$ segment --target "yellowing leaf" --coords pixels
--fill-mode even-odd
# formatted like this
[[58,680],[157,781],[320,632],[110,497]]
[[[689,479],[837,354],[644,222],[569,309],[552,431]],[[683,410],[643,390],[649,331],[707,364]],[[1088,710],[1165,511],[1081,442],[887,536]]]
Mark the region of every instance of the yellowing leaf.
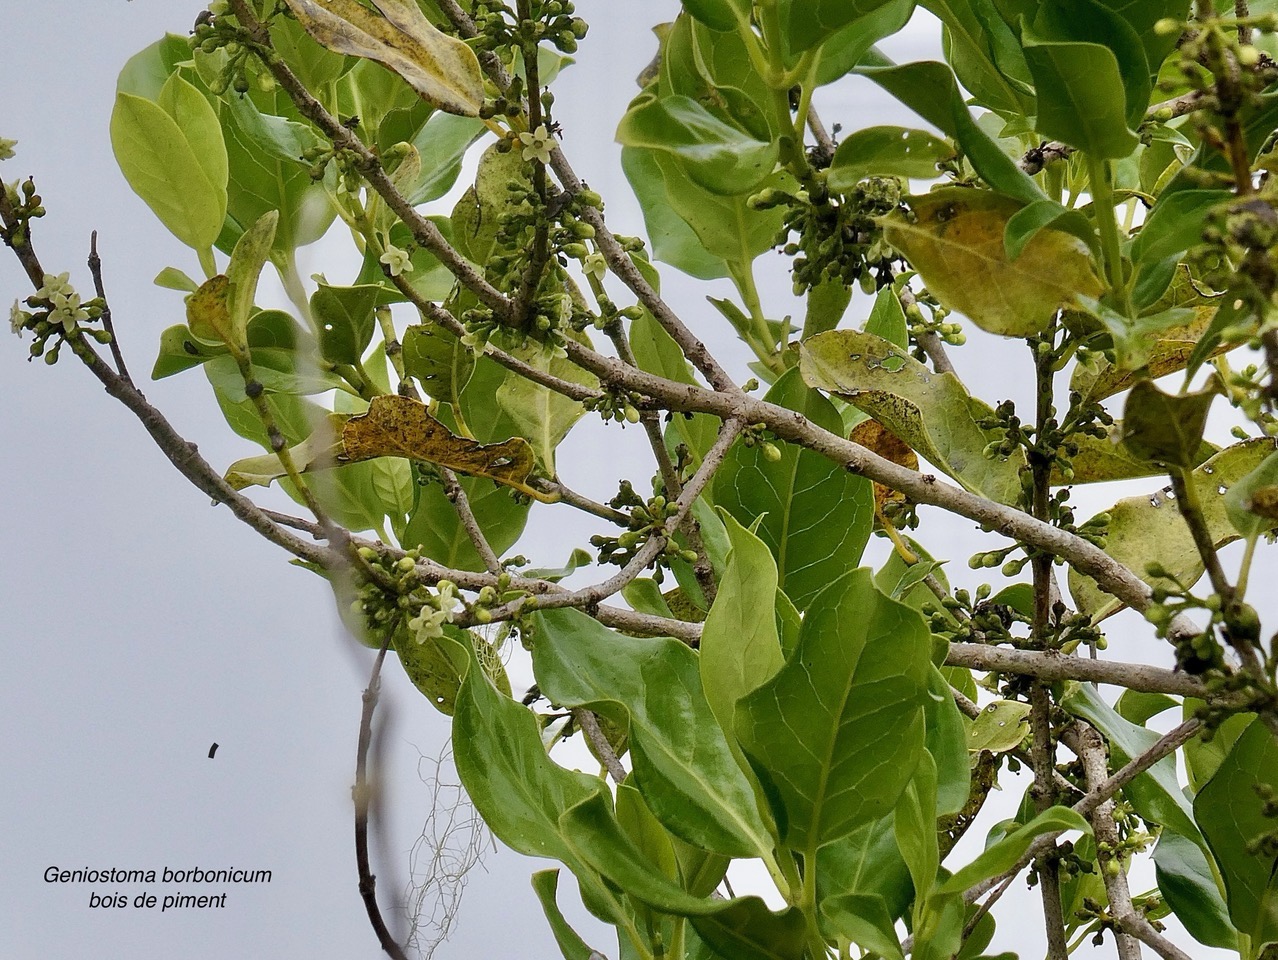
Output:
[[[1156,560],[1169,573],[1188,588],[1197,581],[1204,569],[1192,536],[1173,499],[1162,491],[1149,495],[1122,499],[1107,511],[1110,516],[1105,552],[1149,583],[1155,580],[1147,571],[1147,565]],[[1246,441],[1226,448],[1192,471],[1188,480],[1194,484],[1208,531],[1214,545],[1219,548],[1238,539],[1240,534],[1229,520],[1225,496],[1232,487],[1263,462],[1275,449],[1275,441],[1266,438]],[[1069,576],[1069,588],[1079,611],[1097,622],[1122,608],[1121,602],[1103,591],[1089,578],[1071,569]]]
[[1003,239],[1007,223],[1023,206],[1016,201],[993,192],[962,188],[947,188],[909,199],[914,219],[895,214],[881,220],[886,240],[909,260],[931,291],[945,306],[966,316],[985,331],[1005,336],[1026,338],[1042,331],[1058,309],[1082,296],[1096,298],[1102,290],[1085,245],[1073,235],[1049,228],[1038,231],[1015,260],[1008,257]]
[[247,351],[247,344],[242,332],[237,331],[231,317],[229,305],[231,283],[227,275],[218,275],[209,279],[187,298],[186,306],[188,323],[193,334],[204,340],[223,343],[243,351]]
[[373,60],[399,74],[423,99],[446,112],[471,117],[477,116],[484,100],[482,74],[475,54],[465,43],[438,30],[427,20],[414,0],[373,0],[381,16],[354,0],[285,0],[309,35],[322,45],[336,52]]
[[352,417],[341,432],[345,461],[357,461],[386,456],[396,456],[429,462],[468,474],[486,477],[543,501],[547,499],[546,495],[530,486],[527,481],[535,460],[532,448],[523,438],[514,438],[495,444],[484,444],[452,434],[449,429],[429,414],[426,405],[406,397],[380,396],[374,399],[366,413]]

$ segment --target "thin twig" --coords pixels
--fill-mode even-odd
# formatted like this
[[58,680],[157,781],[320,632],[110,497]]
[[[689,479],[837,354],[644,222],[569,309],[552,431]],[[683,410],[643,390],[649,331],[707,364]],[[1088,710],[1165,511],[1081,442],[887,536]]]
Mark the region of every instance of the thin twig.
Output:
[[591,710],[584,708],[577,708],[572,711],[573,718],[588,740],[615,783],[619,784],[626,779],[627,773],[612,746],[603,732],[596,716]]
[[[1070,808],[1087,818],[1096,807],[1112,797],[1136,777],[1173,752],[1195,735],[1202,726],[1201,720],[1191,719],[1179,725],[1126,764],[1121,769],[1093,788]],[[1014,866],[1005,872],[971,887],[964,894],[965,900],[970,904],[1007,879],[1016,875],[1045,850],[1054,844],[1063,831],[1056,831],[1039,836],[1022,855]]]
[[390,628],[375,659],[368,685],[362,694],[362,707],[357,748],[356,777],[352,792],[355,809],[355,838],[357,865],[359,880],[358,888],[372,926],[384,951],[395,960],[409,960],[388,929],[376,900],[375,885],[376,878],[371,871],[368,844],[368,821],[373,789],[367,781],[367,759],[372,736],[372,720],[380,694],[380,673],[394,630]]
[[660,532],[654,532],[619,573],[595,585],[578,590],[552,594],[538,599],[523,597],[489,611],[493,620],[508,619],[518,616],[527,609],[551,609],[571,606],[591,611],[603,600],[617,593],[637,577],[658,558],[681,523],[722,462],[732,444],[743,428],[741,421],[728,420],[722,426],[715,442],[677,500],[675,514],[666,519]]
[[117,372],[129,385],[134,383],[128,371],[113,325],[111,311],[105,292],[101,269],[101,262],[97,247],[97,230],[91,232],[90,254],[88,260],[88,264],[94,284],[96,295],[102,302],[101,320],[104,329],[110,336],[109,345]]
[[814,106],[810,105],[807,112],[807,126],[816,143],[816,148],[819,152],[819,167],[826,167],[832,162],[836,149],[836,145]]
[[455,473],[447,467],[440,467],[445,494],[454,507],[460,521],[477,553],[488,571],[495,575],[500,575],[502,568],[500,561],[479,525],[472,509],[465,491]]
[[[667,498],[672,500],[678,498],[682,492],[682,484],[665,443],[665,438],[658,414],[651,409],[642,409],[640,413],[640,422],[646,434],[660,473]],[[717,590],[714,572],[704,545],[699,524],[693,516],[689,515],[681,528],[687,539],[689,547],[698,555],[693,565],[693,571],[707,604],[713,603]],[[608,326],[607,333],[617,349],[619,359],[635,368],[639,366],[624,328],[619,321]]]

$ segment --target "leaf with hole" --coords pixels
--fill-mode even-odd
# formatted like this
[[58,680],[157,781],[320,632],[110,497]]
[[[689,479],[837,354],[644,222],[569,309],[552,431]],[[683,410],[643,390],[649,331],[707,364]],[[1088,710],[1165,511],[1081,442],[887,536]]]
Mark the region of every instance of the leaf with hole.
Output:
[[[1129,568],[1148,583],[1156,582],[1145,568],[1155,557],[1163,568],[1187,587],[1196,582],[1203,572],[1202,562],[1188,527],[1177,509],[1174,501],[1162,491],[1151,494],[1122,499],[1107,511],[1110,516],[1105,553]],[[1193,482],[1213,544],[1218,548],[1239,538],[1239,534],[1229,519],[1225,507],[1225,494],[1275,450],[1274,440],[1254,439],[1227,447],[1191,472],[1189,482]],[[1079,611],[1098,621],[1122,608],[1120,601],[1104,592],[1089,578],[1070,569],[1069,588]]]
[[980,425],[994,413],[982,400],[970,396],[952,373],[936,374],[910,356],[907,351],[871,334],[841,329],[812,338],[800,346],[800,370],[806,384],[837,395],[870,414],[925,459],[967,488],[1002,503],[1016,503],[1020,494],[1020,474],[1025,454],[1017,447],[1011,456],[987,458],[983,452],[989,445],[1003,440],[1002,432]]

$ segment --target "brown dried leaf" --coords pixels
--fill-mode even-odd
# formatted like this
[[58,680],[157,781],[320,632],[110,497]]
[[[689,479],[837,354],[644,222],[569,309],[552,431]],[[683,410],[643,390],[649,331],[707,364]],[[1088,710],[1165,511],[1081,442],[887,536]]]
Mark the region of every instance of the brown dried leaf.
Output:
[[[855,426],[849,436],[850,440],[895,463],[916,471],[920,468],[918,457],[912,447],[873,418],[863,421]],[[888,503],[905,503],[907,498],[904,494],[874,481],[873,494],[877,512],[881,513]]]
[[316,41],[333,51],[373,60],[396,72],[426,101],[447,112],[468,117],[477,117],[484,100],[482,74],[475,54],[465,43],[438,30],[426,18],[414,0],[373,0],[381,16],[354,0],[285,0],[299,22]]
[[342,432],[344,460],[352,462],[386,456],[395,456],[430,462],[470,475],[486,477],[543,501],[547,499],[546,495],[530,486],[527,481],[536,461],[531,446],[523,438],[513,438],[496,444],[481,444],[476,441],[454,435],[446,426],[431,416],[425,404],[409,398],[397,396],[380,396],[373,399],[368,411],[347,421]]

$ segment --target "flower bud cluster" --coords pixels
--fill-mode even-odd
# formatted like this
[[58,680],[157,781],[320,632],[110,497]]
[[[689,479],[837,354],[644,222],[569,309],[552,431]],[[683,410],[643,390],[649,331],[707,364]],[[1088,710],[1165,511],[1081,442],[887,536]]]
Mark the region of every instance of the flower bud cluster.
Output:
[[793,259],[792,276],[795,296],[826,280],[835,280],[849,287],[859,283],[867,293],[892,282],[894,262],[901,259],[884,240],[877,219],[902,207],[903,183],[895,178],[869,178],[842,195],[831,194],[819,178],[810,188],[791,193],[775,188],[767,188],[749,198],[748,205],[757,211],[785,206],[784,225],[775,242]]
[[604,421],[615,421],[622,424],[637,424],[640,420],[640,412],[636,404],[643,401],[642,395],[633,391],[610,390],[602,392],[599,396],[586,399],[582,402],[585,409],[599,414]]
[[564,54],[571,55],[588,32],[588,23],[576,15],[572,0],[529,0],[528,7],[529,18],[523,20],[502,0],[475,0],[473,18],[478,32],[477,45],[480,49],[498,51],[516,46],[522,41],[534,43],[548,42]]
[[[13,223],[7,227],[0,225],[0,240],[17,251],[28,245],[30,236],[30,220],[45,216],[46,212],[41,197],[37,192],[33,179],[29,178],[20,184],[16,181],[10,184],[0,182],[0,189],[4,190],[8,200],[13,208]],[[12,156],[12,146],[18,141],[8,140],[0,140],[0,148],[8,144],[7,150],[0,149],[0,159],[6,159],[1,155],[6,151]]]
[[277,84],[270,72],[257,66],[257,62],[245,40],[245,34],[224,0],[214,0],[196,22],[188,41],[193,53],[222,60],[217,75],[209,84],[209,90],[215,96],[223,96],[229,89],[242,96],[246,95],[254,84],[265,93],[273,90]]
[[[903,297],[903,307],[910,337],[916,344],[922,336],[934,332],[944,343],[954,346],[961,346],[967,342],[960,323],[947,321],[951,312],[932,296],[927,290],[923,291],[909,298],[909,302]],[[923,360],[923,353],[920,349],[916,355]],[[929,312],[924,315],[924,307]]]
[[[638,495],[629,481],[622,480],[618,494],[608,503],[613,509],[629,512],[628,529],[616,537],[597,535],[591,537],[590,544],[598,549],[598,562],[625,567],[653,536],[668,536],[667,523],[680,512],[677,503],[661,495],[645,500]],[[660,583],[663,578],[662,569],[677,560],[695,564],[698,557],[695,551],[681,547],[671,536],[654,562],[653,579]]]

